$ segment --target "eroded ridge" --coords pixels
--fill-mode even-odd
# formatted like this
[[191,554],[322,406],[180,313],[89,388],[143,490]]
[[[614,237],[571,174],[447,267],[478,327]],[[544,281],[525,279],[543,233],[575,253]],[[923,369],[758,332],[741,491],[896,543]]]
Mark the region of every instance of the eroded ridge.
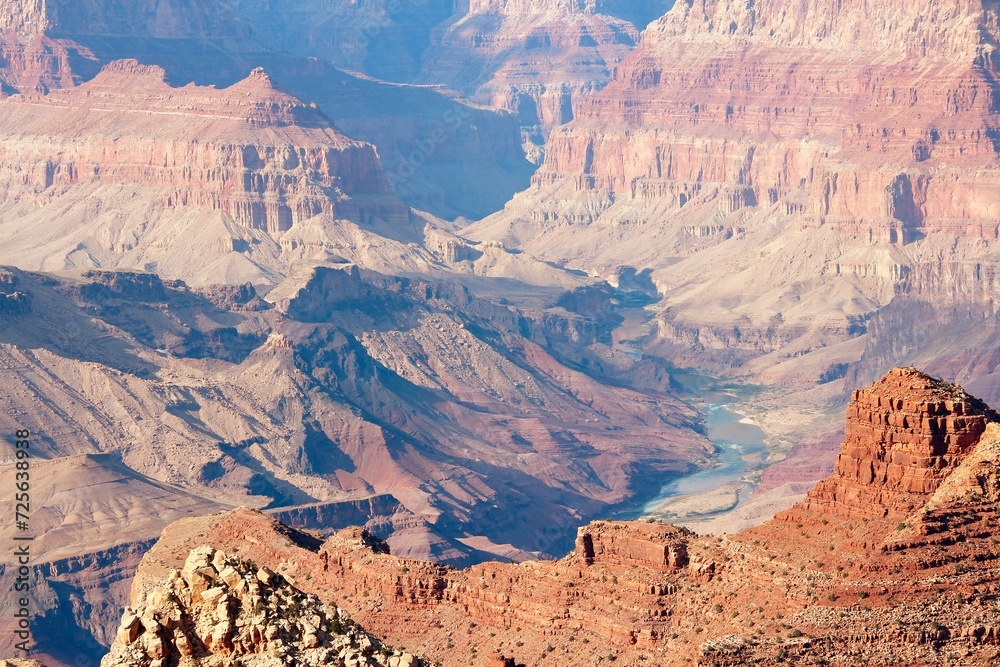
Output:
[[173,524],[147,556],[134,584],[133,595],[157,585],[206,534],[219,547],[271,568],[323,601],[334,602],[378,636],[443,665],[596,665],[612,656],[618,665],[778,665],[793,660],[802,664],[869,665],[994,664],[1000,657],[1000,570],[997,565],[1000,554],[1000,428],[991,409],[960,388],[903,367],[854,395],[837,472],[813,491],[805,501],[771,521],[733,536],[698,536],[685,529],[652,522],[595,522],[578,530],[575,550],[560,561],[489,563],[461,569],[393,556],[381,541],[361,529],[347,529],[321,543],[248,509]]

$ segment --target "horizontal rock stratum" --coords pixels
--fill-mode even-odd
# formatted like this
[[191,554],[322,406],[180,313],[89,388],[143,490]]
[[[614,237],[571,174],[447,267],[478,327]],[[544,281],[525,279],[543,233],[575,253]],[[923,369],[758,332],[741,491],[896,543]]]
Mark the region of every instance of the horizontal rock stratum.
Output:
[[[532,187],[515,197],[504,210],[471,226],[464,233],[614,280],[624,267],[648,271],[663,299],[657,330],[660,348],[695,365],[744,366],[745,373],[771,381],[815,383],[833,365],[858,361],[868,316],[889,304],[912,273],[941,277],[927,295],[932,302],[960,292],[958,275],[969,271],[971,293],[990,284],[1000,237],[1000,157],[996,141],[1000,120],[996,79],[1000,68],[998,4],[991,0],[933,0],[918,5],[889,0],[847,4],[836,0],[772,1],[682,0],[646,29],[637,48],[615,68],[609,85],[578,102],[573,121],[554,130]],[[902,352],[879,370],[907,360],[904,347]]]
[[442,665],[580,665],[615,660],[617,664],[777,665],[783,663],[850,665],[993,665],[1000,657],[1000,626],[995,605],[1000,589],[1000,512],[1000,427],[993,412],[959,388],[909,368],[895,369],[870,388],[856,392],[848,413],[847,437],[836,472],[793,509],[763,525],[728,537],[700,537],[685,529],[649,522],[596,522],[579,530],[575,551],[561,560],[515,564],[487,563],[463,570],[389,555],[379,541],[357,528],[343,531],[323,543],[246,509],[172,524],[146,556],[133,585],[133,604],[138,604],[172,576],[192,548],[206,542],[272,570],[322,601],[335,603],[373,633]]

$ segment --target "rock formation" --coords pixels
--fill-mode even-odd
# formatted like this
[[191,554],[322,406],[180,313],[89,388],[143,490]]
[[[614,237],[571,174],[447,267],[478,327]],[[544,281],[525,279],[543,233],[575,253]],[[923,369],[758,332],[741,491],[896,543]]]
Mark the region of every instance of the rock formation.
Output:
[[842,514],[849,517],[904,518],[923,505],[963,460],[970,449],[979,442],[989,422],[996,420],[996,415],[984,403],[968,396],[960,387],[944,384],[912,368],[895,369],[873,386],[855,392],[848,410],[845,441],[837,459],[835,475],[820,483],[807,497],[805,509],[819,515]]
[[[832,0],[809,1],[790,8],[775,2],[681,2],[647,29],[637,49],[616,67],[609,86],[578,103],[574,122],[553,132],[544,162],[531,187],[500,213],[470,228],[467,233],[611,278],[624,266],[650,270],[663,300],[656,348],[680,361],[724,368],[742,364],[746,374],[787,383],[814,384],[831,368],[858,360],[867,318],[890,302],[910,271],[919,266],[946,274],[951,262],[983,265],[983,275],[993,271],[1000,164],[993,138],[998,124],[995,87],[998,14],[995,3],[946,0],[919,8],[885,0],[849,9]],[[954,293],[959,284],[946,281],[935,294]]]
[[518,0],[473,0],[465,13],[459,13],[435,35],[424,62],[423,80],[443,82],[485,103],[516,112],[522,125],[533,130],[541,144],[552,128],[572,120],[574,105],[607,83],[616,64],[624,58],[638,41],[638,30],[628,21],[597,13],[593,2],[525,2]]
[[[4,92],[34,93],[75,86],[96,76],[104,65],[129,58],[165,69],[167,80],[179,88],[191,82],[228,88],[262,65],[282,88],[311,103],[351,137],[373,143],[387,162],[388,172],[397,174],[392,187],[411,204],[445,217],[479,217],[500,209],[510,196],[527,185],[533,166],[525,160],[516,119],[511,115],[473,105],[435,87],[391,85],[338,70],[325,58],[320,44],[313,49],[288,49],[267,39],[271,26],[280,24],[277,14],[294,23],[296,12],[273,6],[264,25],[257,25],[262,2],[249,9],[239,3],[138,0],[125,6],[101,0],[83,3],[50,0],[36,3],[0,2],[0,15],[13,27],[0,38],[0,81]],[[363,34],[369,29],[364,17],[372,2],[353,8],[344,3],[347,14],[358,10]],[[397,51],[384,54],[385,63],[398,66],[403,55]],[[407,17],[419,20],[429,8],[422,5]],[[346,34],[357,36],[351,24],[342,26]],[[296,47],[306,46],[306,41],[296,40]],[[373,29],[383,34],[381,23]],[[473,189],[475,196],[462,193]]]
[[[272,511],[289,521],[328,533],[350,522],[362,523],[388,541],[398,555],[467,565],[493,556],[522,560],[538,553],[557,554],[572,546],[572,527],[657,486],[661,475],[682,473],[711,449],[696,431],[696,411],[653,385],[630,388],[601,371],[608,323],[554,306],[558,293],[537,292],[534,308],[506,306],[451,281],[387,276],[344,264],[304,266],[262,298],[251,285],[197,288],[141,271],[82,270],[60,277],[9,269],[0,270],[0,295],[31,306],[0,315],[0,366],[5,369],[0,428],[37,433],[33,524],[38,558],[31,563],[39,592],[36,635],[56,665],[91,658],[112,640],[107,616],[119,613],[132,570],[166,523],[182,517],[247,505]],[[13,569],[0,562],[0,586],[10,586]],[[0,534],[11,540],[16,527],[7,523]],[[52,639],[73,636],[73,650]]]
[[536,2],[479,0],[457,4],[448,0],[426,0],[414,4],[379,1],[358,3],[311,0],[271,0],[267,2],[234,2],[237,13],[255,28],[256,36],[279,49],[307,56],[320,56],[340,66],[385,80],[448,85],[482,103],[513,111],[538,142],[554,127],[573,118],[573,105],[610,81],[612,69],[638,42],[640,30],[671,7],[671,0],[585,0]]
[[[409,223],[409,209],[392,194],[374,147],[339,135],[316,110],[275,89],[262,69],[230,88],[172,88],[163,81],[164,70],[127,61],[111,64],[97,78],[78,87],[39,96],[16,97],[5,100],[3,163],[6,257],[23,265],[59,266],[58,262],[96,265],[156,261],[171,264],[164,251],[155,259],[157,228],[150,220],[175,223],[192,210],[216,215],[247,231],[233,239],[228,249],[221,247],[207,262],[241,249],[237,245],[260,243],[255,231],[275,239],[293,226],[314,219],[345,219],[363,223],[378,220],[397,226]],[[82,242],[67,229],[60,239],[64,225],[78,221],[71,213],[49,224],[48,239],[67,245],[61,257],[39,240],[33,216],[13,222],[11,212],[56,204],[64,209],[80,198],[94,197],[83,224],[93,236]],[[128,207],[135,210],[137,197],[145,220],[122,220]],[[53,128],[64,128],[52,137]]]
[[[133,591],[153,587],[206,534],[215,545],[280,572],[320,599],[334,601],[371,631],[443,665],[547,664],[560,665],[596,664],[611,659],[623,665],[660,664],[777,665],[791,661],[806,664],[993,664],[1000,656],[1000,630],[996,624],[1000,523],[995,500],[1000,497],[1000,429],[992,412],[958,388],[907,368],[894,370],[876,384],[856,394],[848,416],[847,434],[837,472],[799,505],[770,522],[732,536],[711,538],[657,523],[597,522],[579,529],[575,551],[561,560],[511,564],[489,563],[459,570],[392,556],[358,529],[345,530],[319,545],[249,510],[180,522],[167,529],[141,565]],[[859,451],[873,463],[887,462],[883,475],[858,476]],[[862,486],[881,490],[874,509],[871,496],[852,491]]]
[[389,649],[359,628],[343,611],[324,605],[314,596],[303,593],[274,572],[208,547],[193,549],[181,570],[172,570],[164,583],[144,592],[135,609],[126,608],[109,655],[102,660],[102,667],[155,667],[159,665],[200,666],[242,664],[251,667],[281,662],[299,665],[378,665],[382,667],[419,667],[423,662],[409,654]]

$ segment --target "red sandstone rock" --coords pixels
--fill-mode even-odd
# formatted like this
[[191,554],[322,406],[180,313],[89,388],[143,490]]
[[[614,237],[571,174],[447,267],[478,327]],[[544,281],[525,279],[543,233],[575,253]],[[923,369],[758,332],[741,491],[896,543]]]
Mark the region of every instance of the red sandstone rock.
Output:
[[803,505],[805,511],[823,515],[836,514],[852,517],[904,517],[922,505],[961,461],[970,448],[979,441],[986,427],[996,416],[984,403],[968,396],[958,387],[937,381],[914,369],[905,368],[893,370],[872,387],[854,392],[848,411],[845,442],[837,459],[835,475],[823,481],[811,491]]
[[[205,539],[273,569],[324,600],[334,600],[375,633],[446,666],[532,664],[560,665],[598,664],[613,655],[618,664],[778,665],[789,662],[846,665],[942,665],[943,656],[961,656],[961,664],[987,666],[1000,659],[1000,635],[992,606],[1000,588],[996,535],[1000,537],[1000,429],[991,410],[959,389],[911,369],[896,369],[870,388],[855,393],[838,473],[824,484],[828,489],[881,489],[875,512],[859,494],[838,496],[830,503],[820,491],[777,520],[729,538],[702,538],[663,524],[598,522],[579,530],[576,552],[557,562],[491,563],[460,570],[380,554],[360,530],[345,530],[319,546],[261,515],[243,510],[225,515],[179,522],[166,530],[141,567],[132,591],[138,597],[187,554],[190,546]],[[851,462],[889,460],[883,472],[865,475]]]

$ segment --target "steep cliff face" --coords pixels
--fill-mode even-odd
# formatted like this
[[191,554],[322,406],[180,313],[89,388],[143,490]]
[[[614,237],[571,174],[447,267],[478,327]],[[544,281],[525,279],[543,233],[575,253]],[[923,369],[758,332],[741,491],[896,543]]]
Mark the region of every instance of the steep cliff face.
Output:
[[796,357],[814,379],[829,365],[857,360],[862,344],[846,342],[864,332],[859,323],[891,300],[911,266],[937,263],[945,251],[960,259],[985,258],[996,244],[1000,173],[995,137],[1000,124],[996,90],[998,14],[997,3],[941,1],[920,9],[886,1],[851,8],[826,0],[786,7],[780,3],[682,2],[647,29],[637,50],[615,68],[613,82],[578,105],[574,122],[554,132],[532,188],[512,201],[505,211],[468,229],[472,237],[499,240],[556,261],[609,275],[623,265],[653,269],[653,277],[665,299],[661,342],[718,351],[716,364],[741,364],[754,357],[770,357],[750,371],[762,373]]
[[[335,601],[375,633],[442,664],[483,665],[529,664],[536,656],[547,665],[597,664],[610,659],[630,667],[645,664],[779,665],[794,662],[825,664],[937,664],[951,660],[984,667],[1000,659],[1000,632],[993,607],[1000,584],[996,570],[1000,529],[1000,430],[990,410],[957,387],[903,367],[856,394],[847,419],[847,434],[837,472],[794,508],[770,522],[732,536],[704,537],[660,523],[596,522],[578,529],[575,551],[559,561],[481,564],[461,571],[393,556],[359,529],[345,530],[320,544],[310,544],[268,518],[246,511],[179,522],[168,528],[140,566],[134,592],[154,586],[206,534],[218,548],[238,550],[239,556],[278,570],[321,599]],[[853,491],[862,487],[880,490],[877,498]],[[867,476],[857,461],[872,463]]]
[[811,490],[802,510],[820,515],[842,515],[852,518],[870,517],[902,519],[921,507],[963,460],[971,448],[979,442],[987,425],[997,417],[984,403],[967,395],[961,388],[938,381],[912,368],[894,370],[869,388],[855,392],[847,411],[846,438],[837,459],[835,474]]
[[[9,100],[4,132],[8,137],[4,162],[21,174],[26,167],[31,170],[21,185],[33,191],[54,188],[57,192],[82,182],[112,185],[124,182],[164,189],[163,204],[222,210],[242,226],[277,234],[304,220],[321,215],[359,219],[382,217],[401,223],[409,219],[406,207],[392,197],[374,149],[337,133],[316,110],[275,88],[263,70],[255,70],[248,78],[225,90],[191,87],[176,89],[163,82],[164,70],[122,60],[106,67],[98,77],[79,88]],[[384,198],[383,210],[365,209],[350,200],[350,194]],[[6,204],[17,203],[17,197],[8,196]],[[73,129],[55,134],[53,128]]]
[[596,12],[593,3],[575,2],[521,2],[516,0],[490,1],[472,0],[467,11],[457,13],[450,23],[439,29],[425,58],[421,80],[443,82],[485,103],[515,112],[524,126],[546,138],[551,128],[572,120],[574,104],[607,84],[614,66],[625,57],[638,41],[638,30],[628,21]]
[[0,4],[0,32],[12,32],[22,36],[33,36],[45,30],[49,25],[46,9],[46,0],[32,0],[25,2],[11,0]]
[[[40,95],[16,96],[4,100],[2,170],[5,196],[0,208],[0,229],[5,241],[4,260],[28,268],[88,266],[160,266],[171,276],[186,262],[186,278],[198,283],[197,272],[217,265],[213,282],[259,280],[279,268],[277,240],[297,224],[331,225],[335,219],[404,230],[410,223],[408,207],[393,194],[374,146],[344,137],[314,108],[275,88],[262,69],[227,89],[191,86],[176,89],[164,82],[164,70],[123,60],[107,66],[97,78],[79,86]],[[190,234],[171,243],[168,237],[200,218],[199,243]]]
[[[76,3],[53,0],[36,6],[0,5],[0,13],[12,27],[0,36],[0,83],[4,92],[34,93],[73,86],[96,77],[102,66],[126,58],[165,69],[167,81],[179,88],[191,82],[228,88],[262,65],[283,89],[314,104],[347,135],[375,145],[393,176],[392,188],[409,203],[442,217],[475,219],[500,209],[511,196],[528,185],[533,166],[525,159],[516,117],[474,105],[436,87],[391,85],[338,70],[337,66],[368,71],[328,52],[327,39],[363,42],[359,49],[367,52],[369,40],[389,40],[371,47],[385,68],[400,68],[423,47],[408,46],[416,27],[445,19],[452,10],[429,5],[361,3],[258,3],[143,1],[124,5],[99,1]],[[327,25],[317,32],[317,16]]]

